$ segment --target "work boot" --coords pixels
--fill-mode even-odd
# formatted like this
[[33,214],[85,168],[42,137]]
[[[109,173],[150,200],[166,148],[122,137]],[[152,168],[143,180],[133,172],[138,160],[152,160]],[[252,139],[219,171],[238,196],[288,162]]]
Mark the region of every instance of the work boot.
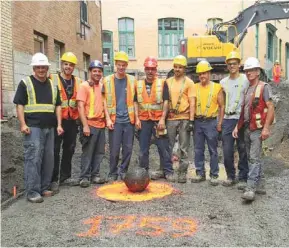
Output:
[[165,175],[166,180],[169,182],[175,182],[175,178],[173,173]]
[[223,181],[222,184],[223,186],[227,187],[234,186],[232,185],[236,184],[236,180],[234,179],[228,178],[228,179]]
[[90,186],[90,181],[86,178],[84,178],[80,180],[80,187],[85,188]]
[[245,190],[246,186],[247,186],[247,182],[242,180],[243,181],[239,181],[238,184],[237,189],[240,190]]
[[54,192],[51,190],[45,190],[42,192],[42,196],[45,197],[50,197],[54,195]]
[[216,176],[212,176],[210,179],[210,185],[215,186],[217,186],[219,183],[218,177]]
[[94,184],[104,184],[105,183],[105,179],[100,177],[98,174],[97,176],[93,176],[91,179],[91,183]]
[[266,193],[266,191],[265,186],[263,181],[259,182],[259,183],[256,188],[256,194],[265,195]]
[[198,183],[204,181],[206,181],[206,177],[204,176],[198,175],[194,177],[191,179],[192,184],[193,183]]
[[78,186],[80,182],[80,179],[69,178],[65,180],[60,183],[60,185],[67,186]]
[[247,188],[244,193],[241,197],[242,197],[242,199],[249,201],[254,201],[255,199],[255,193],[253,189]]
[[165,175],[163,171],[159,170],[151,172],[150,178],[152,179],[150,180],[156,180],[160,179],[165,178]]
[[50,190],[55,194],[58,194],[59,192],[59,186],[58,182],[52,182],[50,186]]
[[39,194],[35,192],[31,193],[27,195],[27,200],[32,203],[42,203],[44,201],[42,196]]
[[181,173],[179,173],[178,178],[178,183],[186,183],[187,181],[187,173],[183,172]]
[[118,177],[117,175],[109,175],[106,181],[109,183],[111,183],[115,181],[117,181]]

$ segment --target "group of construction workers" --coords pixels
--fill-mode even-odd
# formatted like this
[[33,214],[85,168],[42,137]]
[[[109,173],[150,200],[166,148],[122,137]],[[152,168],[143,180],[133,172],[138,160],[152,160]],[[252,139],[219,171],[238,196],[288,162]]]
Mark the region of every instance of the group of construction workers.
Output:
[[[170,182],[186,183],[189,163],[189,150],[191,134],[194,140],[194,160],[196,175],[190,182],[198,183],[206,180],[205,157],[205,143],[207,143],[210,156],[210,185],[219,185],[218,138],[221,133],[227,179],[221,183],[225,186],[231,186],[238,183],[238,188],[244,190],[243,198],[250,201],[255,200],[255,193],[264,193],[261,155],[262,149],[262,141],[269,137],[271,125],[274,119],[274,107],[272,102],[270,86],[259,80],[261,66],[259,61],[252,57],[247,59],[244,64],[245,75],[240,74],[241,56],[235,51],[228,54],[226,61],[230,75],[217,83],[211,82],[211,65],[205,60],[199,62],[195,68],[200,81],[196,83],[186,76],[187,59],[179,54],[173,59],[174,76],[167,79],[158,78],[158,60],[153,57],[147,57],[144,62],[145,79],[137,80],[126,72],[129,61],[128,55],[121,51],[114,54],[116,73],[103,77],[103,64],[97,60],[90,61],[89,70],[89,78],[84,82],[73,74],[77,61],[76,56],[71,52],[64,53],[61,59],[61,73],[48,75],[50,63],[44,54],[36,53],[32,58],[33,75],[24,78],[18,86],[14,100],[16,106],[21,131],[24,135],[24,169],[26,196],[29,201],[35,203],[43,202],[43,197],[51,196],[59,192],[59,185],[79,185],[83,187],[119,180],[123,180],[128,170],[133,150],[134,137],[136,132],[139,142],[139,166],[147,170],[151,169],[149,165],[149,153],[152,135],[160,155],[160,169],[151,173],[151,179],[155,180],[163,178]],[[71,164],[78,132],[82,148],[80,174],[77,179],[71,178]],[[99,169],[105,153],[105,128],[107,128],[110,157],[108,177],[101,176]],[[234,144],[236,140],[239,154],[238,175],[236,171],[234,161]],[[176,173],[173,168],[174,159],[180,162]],[[173,148],[177,138],[178,146],[177,152]]]

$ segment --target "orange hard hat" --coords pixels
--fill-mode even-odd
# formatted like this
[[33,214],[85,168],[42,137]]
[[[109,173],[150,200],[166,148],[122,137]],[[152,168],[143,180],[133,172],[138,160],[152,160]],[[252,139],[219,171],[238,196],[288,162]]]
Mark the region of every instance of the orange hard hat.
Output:
[[158,66],[156,58],[155,58],[151,56],[150,56],[146,58],[144,62],[144,67],[155,68]]

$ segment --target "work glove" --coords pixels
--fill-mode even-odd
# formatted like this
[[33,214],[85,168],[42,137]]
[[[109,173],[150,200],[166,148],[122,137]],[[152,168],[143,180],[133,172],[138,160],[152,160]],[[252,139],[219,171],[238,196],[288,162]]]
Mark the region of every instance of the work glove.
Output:
[[194,120],[190,120],[189,123],[189,125],[187,129],[188,132],[193,132],[194,128]]

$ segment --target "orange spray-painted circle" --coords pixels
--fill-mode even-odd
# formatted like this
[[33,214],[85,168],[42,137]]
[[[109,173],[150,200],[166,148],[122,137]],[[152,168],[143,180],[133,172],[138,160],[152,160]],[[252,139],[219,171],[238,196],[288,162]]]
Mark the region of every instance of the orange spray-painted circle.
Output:
[[172,186],[166,183],[160,182],[150,182],[149,186],[144,191],[140,193],[136,193],[130,192],[126,186],[123,182],[115,182],[115,183],[107,185],[105,185],[97,189],[96,194],[100,197],[108,200],[115,201],[145,201],[163,197],[171,194],[174,190]]

